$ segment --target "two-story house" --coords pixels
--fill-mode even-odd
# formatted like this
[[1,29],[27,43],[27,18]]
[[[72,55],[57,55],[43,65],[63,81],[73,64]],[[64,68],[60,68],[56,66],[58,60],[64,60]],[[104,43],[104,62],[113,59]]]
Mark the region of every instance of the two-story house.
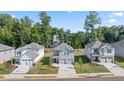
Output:
[[12,58],[13,65],[14,63],[16,66],[21,65],[32,65],[39,61],[39,59],[40,61],[42,57],[43,59],[44,53],[44,47],[40,45],[38,45],[38,44],[33,42],[33,43],[26,45],[23,47],[17,48],[16,51],[16,56]]
[[54,63],[59,64],[69,64],[74,63],[74,49],[72,47],[65,43],[61,43],[61,44],[57,46],[54,48],[53,49],[52,61],[53,65]]
[[0,44],[0,63],[1,63],[11,60],[11,58],[15,56],[15,48],[8,46],[9,45]]
[[98,40],[94,41],[86,45],[85,46],[85,53],[88,58],[93,62],[93,61],[101,63],[102,62],[114,62],[115,49],[109,44],[107,43],[103,43]]

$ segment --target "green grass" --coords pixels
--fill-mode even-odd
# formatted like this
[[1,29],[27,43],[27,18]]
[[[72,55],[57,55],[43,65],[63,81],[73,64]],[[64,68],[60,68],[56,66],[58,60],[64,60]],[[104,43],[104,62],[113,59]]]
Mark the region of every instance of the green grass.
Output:
[[[82,56],[77,56],[75,57],[75,61],[74,65],[77,73],[96,73],[109,72],[103,65],[100,65],[89,62],[91,61],[84,55]],[[80,61],[82,62],[79,62]]]
[[120,57],[115,56],[117,57],[115,57],[116,64],[123,68],[124,68],[124,58]]
[[51,58],[49,57],[44,57],[41,62],[38,63],[32,67],[28,73],[29,74],[57,74],[58,72],[58,68],[56,67],[51,66]]
[[29,74],[57,74],[58,72],[58,68],[46,65],[42,65],[44,64],[41,62],[38,63],[34,66],[32,67],[28,73]]
[[9,65],[11,66],[6,66],[7,64],[6,63],[2,63],[1,65],[0,63],[0,74],[2,75],[11,73],[15,68],[15,66]]
[[[77,73],[96,73],[109,72],[104,66],[100,65],[95,65],[91,63],[86,63],[82,64],[82,66],[81,65],[77,62],[76,61],[74,65]],[[80,68],[82,67],[82,69]]]

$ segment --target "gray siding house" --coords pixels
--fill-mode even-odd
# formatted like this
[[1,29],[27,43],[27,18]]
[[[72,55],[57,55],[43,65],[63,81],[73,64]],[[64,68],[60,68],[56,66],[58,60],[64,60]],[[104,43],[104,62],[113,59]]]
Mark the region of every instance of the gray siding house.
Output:
[[0,63],[1,63],[11,60],[11,58],[15,56],[15,49],[14,48],[7,45],[0,44]]
[[70,64],[74,62],[74,49],[72,47],[65,43],[61,43],[61,44],[57,46],[54,48],[53,49],[52,61],[53,65],[54,63],[57,64]]
[[43,58],[44,54],[44,47],[39,45],[38,44],[33,42],[33,43],[26,45],[23,47],[17,48],[16,51],[16,56],[12,58],[13,65],[14,63],[16,66],[21,65],[30,65],[31,66],[39,61]]
[[114,62],[115,49],[109,44],[107,43],[103,43],[98,40],[97,40],[95,41],[94,41],[86,45],[84,50],[87,57],[93,62],[93,61],[101,63],[104,62]]
[[120,40],[122,41],[119,41],[115,43],[112,44],[112,45],[116,50],[115,55],[118,56],[123,57],[124,59],[124,40]]

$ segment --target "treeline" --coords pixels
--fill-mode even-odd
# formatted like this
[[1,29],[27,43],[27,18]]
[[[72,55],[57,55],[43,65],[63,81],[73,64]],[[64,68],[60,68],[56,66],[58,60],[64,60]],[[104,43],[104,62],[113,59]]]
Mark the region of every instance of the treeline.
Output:
[[86,16],[86,19],[81,19],[83,23],[83,20],[85,20],[85,24],[83,24],[82,23],[82,28],[84,26],[85,31],[74,31],[77,33],[71,33],[71,31],[69,29],[65,30],[62,28],[53,27],[49,24],[52,20],[50,16],[48,16],[46,12],[40,12],[39,15],[40,22],[35,22],[27,16],[24,17],[19,19],[8,14],[0,14],[0,43],[9,45],[15,47],[19,47],[23,46],[32,42],[35,42],[39,44],[43,45],[47,48],[50,48],[52,45],[52,41],[53,35],[59,35],[60,41],[63,42],[67,43],[73,47],[76,48],[84,48],[84,45],[96,39],[99,39],[100,41],[112,43],[120,40],[124,39],[124,27],[123,25],[108,27],[104,26],[100,26],[102,21],[98,15],[98,13],[94,11],[88,13],[90,14]]

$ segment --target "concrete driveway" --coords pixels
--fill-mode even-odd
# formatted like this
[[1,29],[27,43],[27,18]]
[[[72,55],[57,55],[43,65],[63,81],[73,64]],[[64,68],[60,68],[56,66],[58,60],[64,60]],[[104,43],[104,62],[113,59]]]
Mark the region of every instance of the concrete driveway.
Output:
[[23,78],[25,74],[29,71],[29,65],[21,65],[17,67],[13,72],[8,75],[4,76],[7,78]]
[[69,64],[59,64],[59,69],[57,78],[76,78],[77,77],[76,72],[74,66],[75,65]]
[[102,63],[104,66],[116,76],[124,76],[124,69],[120,67],[114,63]]

